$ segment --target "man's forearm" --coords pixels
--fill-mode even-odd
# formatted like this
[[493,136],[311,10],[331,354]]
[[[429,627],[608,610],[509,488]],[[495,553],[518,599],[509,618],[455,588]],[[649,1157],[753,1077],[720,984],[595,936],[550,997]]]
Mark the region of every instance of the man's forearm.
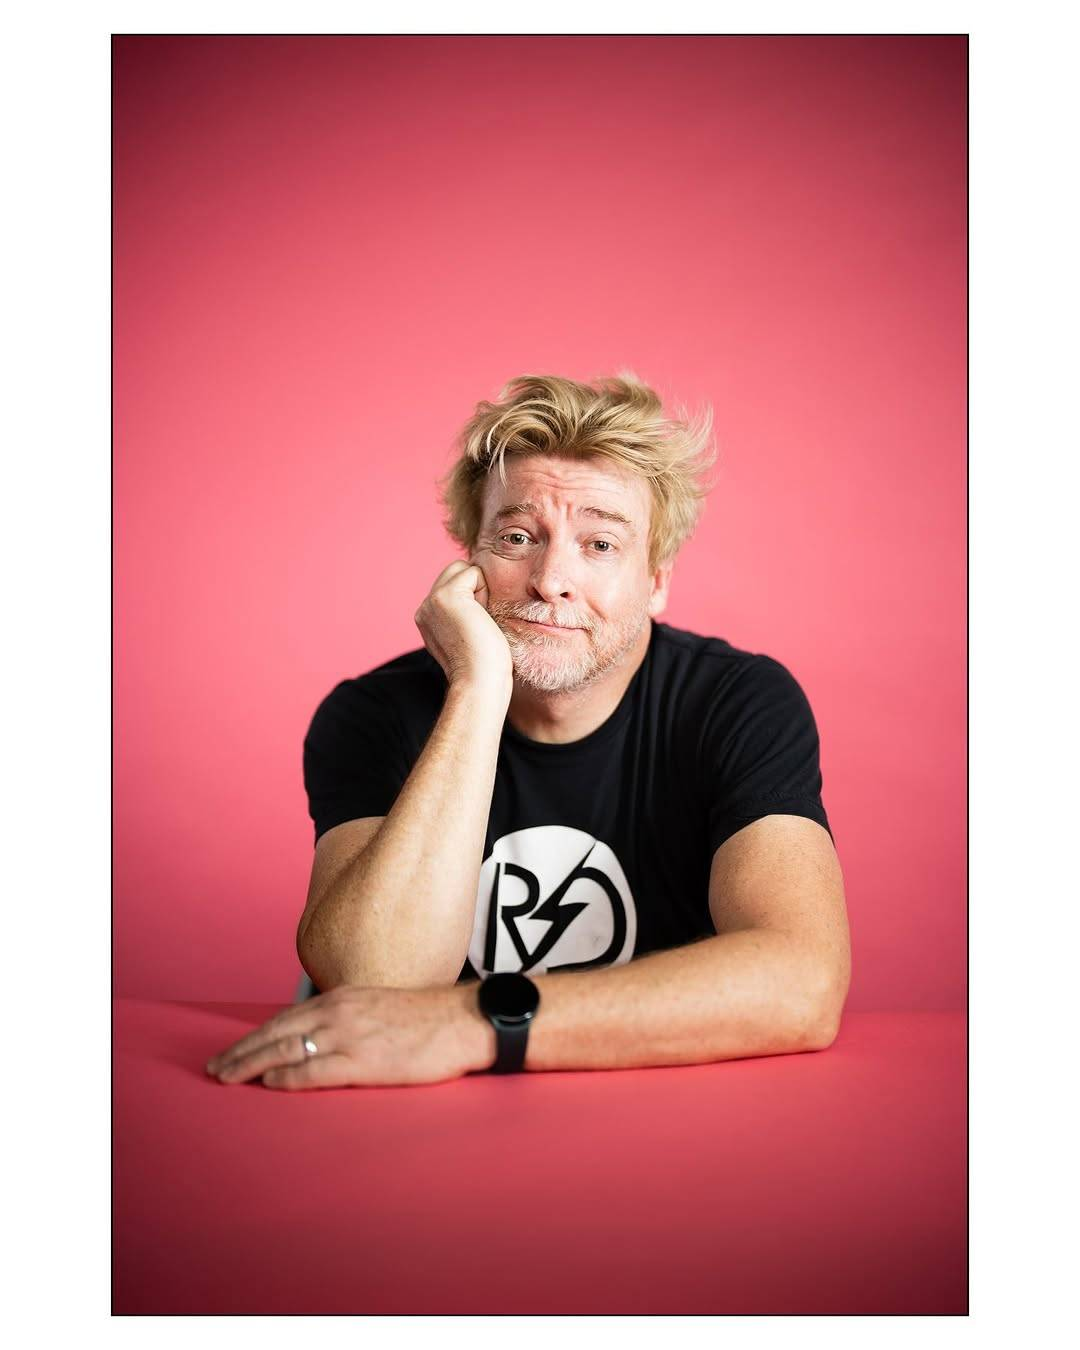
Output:
[[454,983],[465,959],[474,921],[478,885],[499,748],[510,691],[451,685],[438,720],[390,812],[373,839],[337,878],[316,909],[297,946],[305,968],[322,991],[342,984],[418,986]]
[[[835,1038],[845,991],[837,988],[826,964],[781,933],[759,928],[719,935],[681,947],[644,956],[624,965],[532,977],[540,991],[541,1004],[530,1028],[525,1067],[529,1070],[603,1069],[686,1064],[825,1048]],[[476,1050],[477,1067],[489,1067],[495,1056],[495,1031],[477,1009],[474,983],[453,991],[461,1002],[465,1027]]]

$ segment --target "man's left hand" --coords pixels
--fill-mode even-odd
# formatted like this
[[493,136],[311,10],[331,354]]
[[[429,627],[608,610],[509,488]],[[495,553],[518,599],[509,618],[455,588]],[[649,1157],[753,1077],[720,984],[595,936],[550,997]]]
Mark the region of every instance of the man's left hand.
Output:
[[[205,1068],[223,1083],[242,1083],[258,1078],[268,1087],[294,1089],[371,1085],[411,1085],[452,1080],[467,1073],[488,1068],[495,1058],[495,1031],[477,1007],[476,986],[467,984],[413,989],[344,985],[285,1009],[209,1061]],[[316,1053],[308,1054],[303,1046],[307,1037],[317,1045]]]

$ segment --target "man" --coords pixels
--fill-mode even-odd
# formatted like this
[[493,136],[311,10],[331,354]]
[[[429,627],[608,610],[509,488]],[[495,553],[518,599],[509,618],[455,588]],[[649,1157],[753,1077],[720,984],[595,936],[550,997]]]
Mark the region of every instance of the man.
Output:
[[304,774],[317,839],[310,886],[296,941],[301,962],[321,994],[282,1012],[207,1065],[221,1080],[290,1088],[439,1081],[482,1070],[610,1068],[696,1062],[826,1048],[835,1039],[851,971],[842,876],[822,803],[817,728],[802,689],[780,662],[656,621],[665,608],[676,553],[699,519],[709,416],[698,426],[665,417],[656,394],[629,374],[591,386],[551,376],[512,380],[496,403],[481,403],[461,435],[462,452],[444,486],[449,531],[469,554],[443,568],[414,617],[425,645],[338,686],[319,705],[305,741]]

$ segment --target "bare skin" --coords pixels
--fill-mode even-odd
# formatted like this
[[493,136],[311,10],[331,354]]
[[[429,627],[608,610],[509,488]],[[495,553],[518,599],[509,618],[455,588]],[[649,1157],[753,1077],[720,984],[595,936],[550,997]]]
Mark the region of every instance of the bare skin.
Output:
[[440,663],[451,687],[467,687],[508,693],[513,674],[510,649],[498,626],[487,613],[488,593],[486,579],[480,568],[458,560],[449,564],[441,571],[413,618],[428,650]]
[[[283,1089],[442,1081],[492,1065],[495,1055],[494,1030],[478,1010],[474,989],[450,985],[466,952],[503,719],[531,738],[560,744],[586,736],[611,715],[647,652],[651,617],[664,611],[672,565],[650,571],[647,552],[650,501],[647,485],[598,463],[534,457],[507,463],[507,483],[488,480],[482,529],[469,561],[448,564],[417,612],[416,624],[450,682],[445,705],[422,755],[386,819],[347,822],[324,835],[317,850],[309,908],[317,923],[309,963],[326,970],[317,983],[330,991],[282,1012],[211,1060],[206,1068],[224,1083],[252,1080]],[[836,1036],[850,969],[842,881],[831,841],[819,824],[796,817],[773,814],[734,835],[714,855],[708,899],[717,937],[603,970],[537,976],[543,1012],[530,1036],[526,1068],[557,1069],[684,1063],[825,1048]],[[530,511],[496,521],[501,507],[532,502]],[[588,507],[623,515],[629,523],[590,517]],[[565,626],[555,633],[525,622],[531,619]]]
[[[535,457],[508,460],[505,485],[496,474],[487,483],[482,527],[469,562],[454,560],[441,571],[414,616],[425,645],[442,667],[449,685],[444,709],[388,816],[347,822],[326,833],[317,845],[307,901],[296,938],[300,960],[321,989],[345,984],[418,986],[454,981],[465,957],[473,922],[477,882],[504,721],[534,740],[556,743],[579,740],[601,725],[614,711],[648,649],[651,617],[665,606],[672,565],[649,572],[648,545],[651,499],[647,482],[614,470],[608,461]],[[535,509],[500,521],[499,510],[529,501]],[[525,619],[575,626],[552,632]],[[624,519],[598,518],[593,510]]]
[[[483,524],[469,560],[483,571],[486,609],[503,634],[512,655],[513,685],[508,714],[512,726],[533,740],[557,743],[579,740],[601,725],[614,711],[648,650],[651,618],[664,612],[673,564],[650,571],[647,551],[652,498],[647,482],[597,457],[577,459],[537,455],[507,459],[505,486],[494,473],[486,484]],[[529,502],[539,509],[497,519],[500,509]],[[628,523],[587,514],[587,507],[625,517]],[[560,625],[559,632],[538,627],[528,621]]]
[[345,985],[418,987],[453,982],[461,969],[472,928],[478,880],[500,742],[512,686],[512,667],[509,645],[483,605],[486,584],[480,569],[457,559],[442,570],[414,616],[425,643],[442,666],[450,686],[435,726],[387,816],[346,821],[323,834],[316,847],[308,896],[297,934],[297,952],[306,971],[324,991]]

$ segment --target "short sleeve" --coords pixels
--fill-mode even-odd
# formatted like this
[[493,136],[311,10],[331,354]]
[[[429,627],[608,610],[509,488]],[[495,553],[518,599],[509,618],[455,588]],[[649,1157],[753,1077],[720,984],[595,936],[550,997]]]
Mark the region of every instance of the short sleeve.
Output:
[[769,814],[796,814],[818,822],[833,836],[822,800],[819,739],[815,718],[801,686],[781,663],[766,655],[755,655],[740,676],[722,692],[707,719],[702,740],[702,769],[705,784],[710,855],[741,828]]
[[343,681],[326,696],[317,708],[303,742],[303,778],[316,841],[330,828],[352,819],[388,815],[410,771],[404,742],[394,710],[362,680]]

